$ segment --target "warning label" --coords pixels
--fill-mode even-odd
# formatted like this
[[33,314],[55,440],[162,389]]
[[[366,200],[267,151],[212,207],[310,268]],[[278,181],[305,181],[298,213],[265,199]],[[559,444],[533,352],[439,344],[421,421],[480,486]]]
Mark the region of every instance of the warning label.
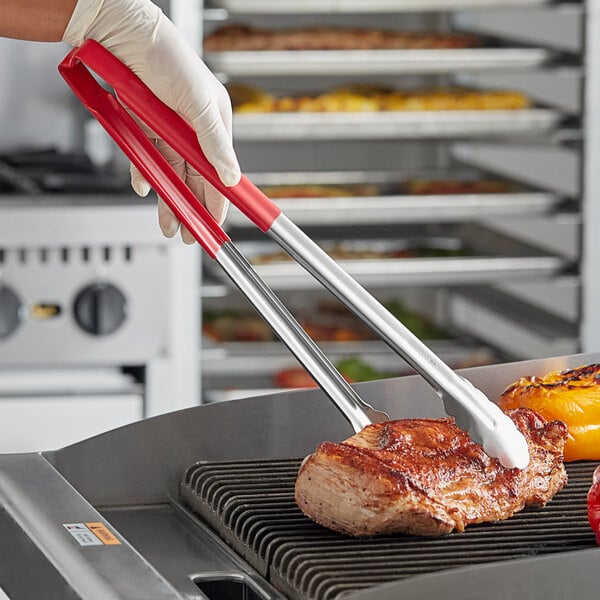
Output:
[[88,523],[67,523],[62,525],[81,546],[119,545],[122,543],[112,534],[104,524],[100,522],[90,522]]
[[104,545],[118,545],[122,543],[112,534],[104,524],[100,522],[89,522],[85,524],[101,541]]
[[84,523],[70,523],[62,525],[81,546],[87,546],[102,545],[102,541],[89,530]]

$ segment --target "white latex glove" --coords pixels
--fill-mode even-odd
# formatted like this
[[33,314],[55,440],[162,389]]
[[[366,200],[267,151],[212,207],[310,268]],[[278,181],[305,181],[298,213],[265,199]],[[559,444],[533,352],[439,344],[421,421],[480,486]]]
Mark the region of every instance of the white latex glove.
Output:
[[[232,111],[229,97],[223,85],[218,81],[161,10],[149,0],[79,0],[64,33],[63,40],[77,47],[89,38],[99,42],[132,70],[159,98],[183,117],[197,132],[199,142],[207,158],[215,168],[224,184],[230,186],[237,184],[240,178],[240,170],[232,143]],[[210,184],[159,138],[156,143],[159,150],[201,200],[215,219],[222,223],[225,217],[228,203]],[[164,202],[159,198],[158,205],[159,224],[165,236],[173,237],[179,228],[179,222]],[[133,164],[131,169],[131,185],[139,196],[146,196],[151,188]],[[195,240],[183,226],[182,237],[187,244]],[[149,137],[157,137],[146,128]]]

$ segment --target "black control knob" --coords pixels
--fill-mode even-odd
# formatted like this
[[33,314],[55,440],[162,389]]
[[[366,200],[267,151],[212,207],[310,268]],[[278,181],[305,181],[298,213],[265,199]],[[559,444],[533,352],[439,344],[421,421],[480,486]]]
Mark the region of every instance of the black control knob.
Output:
[[18,326],[20,322],[20,316],[21,302],[18,296],[8,287],[0,285],[0,339],[5,338],[12,334]]
[[126,318],[126,299],[123,293],[114,285],[102,283],[86,286],[77,294],[74,304],[74,310],[75,318],[79,326],[88,333],[98,336],[107,335],[114,332],[122,325]]

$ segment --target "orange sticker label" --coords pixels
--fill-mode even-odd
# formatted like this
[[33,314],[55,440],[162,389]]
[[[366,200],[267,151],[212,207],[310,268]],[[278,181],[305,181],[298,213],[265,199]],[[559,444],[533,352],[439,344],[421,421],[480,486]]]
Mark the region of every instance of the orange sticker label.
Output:
[[104,524],[100,522],[89,522],[85,524],[90,531],[95,534],[104,545],[120,545],[121,543],[114,534],[112,534]]

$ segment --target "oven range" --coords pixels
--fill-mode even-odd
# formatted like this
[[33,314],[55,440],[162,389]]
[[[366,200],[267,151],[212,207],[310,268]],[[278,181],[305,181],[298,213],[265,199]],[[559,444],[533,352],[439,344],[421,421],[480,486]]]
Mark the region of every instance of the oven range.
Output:
[[[199,319],[197,292],[189,283],[199,279],[198,252],[187,251],[178,240],[165,240],[157,225],[155,199],[141,199],[133,194],[126,179],[95,168],[84,155],[40,150],[0,155],[0,416],[4,423],[12,422],[0,446],[3,450],[38,450],[39,444],[62,445],[145,416],[198,403],[198,372],[189,357],[198,352],[199,343],[189,331]],[[53,426],[28,437],[23,420],[34,411],[56,421]],[[172,396],[164,394],[169,388],[177,391]],[[75,428],[74,419],[83,424]]]

